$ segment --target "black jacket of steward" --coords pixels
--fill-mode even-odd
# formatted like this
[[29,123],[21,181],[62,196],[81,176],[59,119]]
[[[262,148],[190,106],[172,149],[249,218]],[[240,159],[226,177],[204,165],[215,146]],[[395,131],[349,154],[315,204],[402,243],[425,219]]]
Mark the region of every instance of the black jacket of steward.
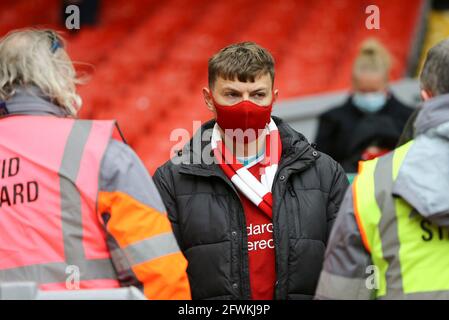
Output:
[[[182,158],[186,163],[174,164],[171,160],[158,168],[154,176],[154,181],[160,192],[168,211],[168,215],[181,249],[189,262],[188,273],[193,299],[251,299],[250,282],[248,267],[248,249],[245,217],[242,205],[235,187],[216,163],[188,163],[198,151],[192,149],[194,137],[173,160],[178,163]],[[339,164],[326,155],[317,151],[309,145],[304,136],[294,130],[279,118],[273,117],[278,127],[282,143],[282,155],[273,185],[273,235],[275,244],[277,281],[275,287],[275,299],[308,299],[313,298],[322,266],[327,240],[348,183],[346,176]],[[210,141],[201,141],[201,154],[211,153]],[[213,128],[214,120],[203,124],[201,131]]]
[[352,103],[352,96],[347,99],[345,103],[341,106],[326,112],[320,116],[319,126],[316,138],[317,149],[327,154],[340,163],[346,172],[351,173],[357,172],[359,162],[363,152],[368,146],[373,145],[389,149],[394,149],[397,144],[406,123],[414,110],[402,103],[391,93],[385,105],[380,111],[372,114],[368,114],[361,111]]

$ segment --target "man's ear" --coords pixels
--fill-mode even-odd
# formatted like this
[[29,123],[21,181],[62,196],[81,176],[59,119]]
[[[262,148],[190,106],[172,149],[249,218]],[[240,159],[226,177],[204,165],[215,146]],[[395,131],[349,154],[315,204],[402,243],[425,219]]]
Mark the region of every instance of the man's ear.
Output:
[[424,101],[431,99],[433,96],[433,94],[428,90],[426,90],[422,89],[421,92],[421,96]]
[[213,101],[211,92],[209,88],[205,87],[202,89],[204,100],[208,109],[215,114],[215,109]]
[[278,97],[279,91],[277,88],[275,91],[274,89],[274,93],[273,102],[277,101]]

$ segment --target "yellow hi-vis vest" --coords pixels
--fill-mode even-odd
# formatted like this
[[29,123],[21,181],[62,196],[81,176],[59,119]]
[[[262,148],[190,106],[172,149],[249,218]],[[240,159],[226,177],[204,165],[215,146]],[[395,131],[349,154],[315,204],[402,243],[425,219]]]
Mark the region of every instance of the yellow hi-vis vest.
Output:
[[376,298],[381,299],[449,299],[449,229],[436,226],[420,215],[406,202],[402,198],[392,196],[392,188],[402,163],[413,142],[407,144],[384,156],[373,160],[360,163],[359,174],[356,178],[353,185],[354,209],[356,219],[365,248],[370,252],[373,264],[377,267],[377,279]]

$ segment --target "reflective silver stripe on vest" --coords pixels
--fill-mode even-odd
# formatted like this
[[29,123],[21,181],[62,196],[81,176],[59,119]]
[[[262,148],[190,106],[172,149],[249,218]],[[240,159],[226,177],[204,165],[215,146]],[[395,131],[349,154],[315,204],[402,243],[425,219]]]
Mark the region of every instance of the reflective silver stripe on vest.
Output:
[[65,282],[71,272],[68,266],[74,266],[80,271],[79,280],[112,279],[117,279],[116,273],[112,264],[111,259],[100,259],[86,260],[83,245],[83,232],[82,219],[81,196],[75,184],[81,163],[83,152],[89,136],[92,126],[92,121],[74,121],[73,125],[66,144],[59,173],[60,179],[61,211],[65,262],[30,265],[9,269],[0,270],[0,281],[37,281],[40,283],[54,283]]
[[405,294],[401,296],[397,295],[391,295],[387,294],[387,295],[379,298],[379,300],[449,300],[449,291],[433,291],[431,292],[425,292],[413,293]]
[[410,300],[449,300],[449,291],[436,291],[432,292],[424,292],[407,294],[405,295],[405,299]]
[[316,291],[316,297],[319,299],[351,300],[357,299],[358,300],[369,300],[373,295],[373,290],[370,290],[366,284],[366,279],[362,278],[349,278],[329,273],[324,270],[321,273],[318,287]]
[[381,236],[382,248],[382,252],[384,259],[389,263],[386,272],[386,295],[379,299],[397,299],[416,300],[439,299],[449,299],[449,291],[440,291],[413,293],[405,294],[403,290],[402,276],[399,253],[400,247],[400,243],[398,235],[398,223],[397,219],[395,201],[392,195],[393,179],[393,153],[390,153],[384,157],[379,158],[374,174],[375,190],[376,201],[382,213],[379,223],[379,231]]
[[382,212],[378,227],[381,237],[383,257],[388,264],[386,272],[386,294],[394,299],[400,299],[404,296],[403,289],[402,278],[399,254],[400,244],[398,234],[398,226],[394,199],[392,195],[393,179],[393,159],[394,153],[392,152],[378,159],[374,173],[375,193],[375,197],[378,205]]
[[[154,236],[130,245],[122,249],[119,248],[110,253],[114,257],[119,257],[124,255],[131,264],[132,266],[136,265],[162,257],[168,255],[180,252],[178,245],[173,233],[167,233]],[[125,263],[124,268],[127,267]]]
[[82,219],[81,196],[75,184],[78,175],[84,148],[90,133],[92,125],[91,121],[85,121],[81,122],[75,121],[66,144],[59,174],[60,180],[62,228],[63,232],[64,248],[65,259],[68,264],[78,265],[77,262],[84,261],[84,251],[82,242],[83,236],[82,231]]
[[[69,265],[65,263],[48,263],[46,264],[39,264],[7,269],[0,270],[0,282],[23,281],[37,282],[42,284],[49,283],[64,283],[68,279],[69,275],[73,274],[73,269],[69,268]],[[96,260],[88,260],[83,262],[83,269],[81,271],[79,279],[81,281],[85,280],[108,279],[116,279],[115,271],[111,267],[111,263],[110,259],[100,259]]]

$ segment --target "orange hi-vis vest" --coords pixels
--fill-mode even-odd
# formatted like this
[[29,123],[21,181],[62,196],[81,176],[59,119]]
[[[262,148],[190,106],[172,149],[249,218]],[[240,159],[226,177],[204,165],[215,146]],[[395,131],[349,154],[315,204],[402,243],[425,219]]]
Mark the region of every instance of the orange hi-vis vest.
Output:
[[115,288],[120,286],[111,259],[106,240],[105,232],[97,214],[97,202],[101,161],[112,136],[114,128],[114,121],[91,121],[67,119],[44,116],[12,116],[0,119],[0,282],[21,281],[36,281],[42,289],[46,290]]

